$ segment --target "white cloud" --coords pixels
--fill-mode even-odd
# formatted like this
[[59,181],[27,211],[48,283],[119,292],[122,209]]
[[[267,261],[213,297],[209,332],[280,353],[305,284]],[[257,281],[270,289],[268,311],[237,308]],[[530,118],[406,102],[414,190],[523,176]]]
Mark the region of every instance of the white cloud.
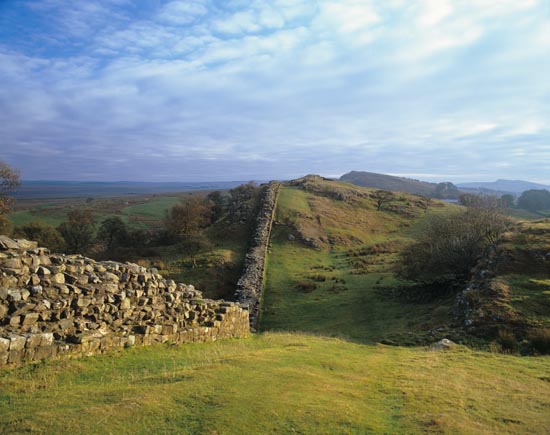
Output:
[[208,9],[204,1],[198,0],[187,0],[183,1],[172,1],[164,5],[161,9],[157,17],[160,20],[167,23],[177,25],[183,25],[191,23],[208,12]]
[[453,12],[454,8],[450,0],[424,0],[419,3],[420,11],[418,18],[418,25],[421,27],[432,26],[439,23]]
[[548,32],[537,2],[475,0],[450,1],[267,0],[223,2],[169,2],[138,19],[130,19],[120,0],[90,1],[91,7],[75,3],[62,10],[63,1],[43,1],[54,23],[74,24],[74,32],[52,41],[49,31],[40,36],[41,47],[27,40],[0,45],[0,122],[3,127],[3,140],[15,144],[9,155],[14,161],[18,143],[28,159],[33,146],[56,150],[66,147],[68,156],[79,156],[82,173],[98,173],[87,160],[97,166],[106,153],[121,162],[134,159],[136,154],[156,155],[183,169],[159,173],[202,172],[223,160],[225,167],[235,163],[234,173],[255,172],[254,163],[261,162],[276,173],[323,172],[337,173],[352,169],[381,170],[404,174],[429,174],[436,179],[435,167],[458,176],[465,167],[474,175],[490,169],[483,162],[496,153],[511,155],[513,150],[537,150],[522,157],[522,165],[544,165],[550,132],[544,114],[550,110],[545,95],[549,90],[543,67]]
[[381,19],[370,2],[355,0],[344,0],[340,1],[326,1],[319,4],[319,12],[314,20],[314,24],[322,33],[335,32],[346,34],[363,31],[370,28],[374,24],[378,23]]

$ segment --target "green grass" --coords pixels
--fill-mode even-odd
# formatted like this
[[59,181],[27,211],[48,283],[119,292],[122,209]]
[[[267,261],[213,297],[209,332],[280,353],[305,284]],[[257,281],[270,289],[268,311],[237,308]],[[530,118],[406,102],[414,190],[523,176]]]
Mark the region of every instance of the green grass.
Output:
[[[392,289],[402,284],[395,279],[392,272],[399,248],[421,230],[422,222],[432,215],[452,212],[457,206],[436,203],[426,211],[414,211],[418,217],[414,218],[377,210],[372,200],[363,198],[358,205],[323,197],[295,188],[286,187],[281,190],[275,219],[282,224],[274,226],[268,260],[263,305],[260,324],[262,330],[276,330],[310,332],[331,336],[344,337],[360,342],[371,343],[382,341],[412,345],[429,343],[445,337],[463,340],[462,332],[451,330],[453,298],[439,299],[430,303],[408,303],[392,295]],[[296,227],[305,233],[328,237],[336,241],[316,251],[297,240],[289,240],[289,234],[296,234]],[[361,249],[392,242],[391,252],[382,252],[371,255],[355,255]],[[322,226],[316,223],[314,216],[321,216]]]
[[545,434],[550,424],[550,358],[526,358],[470,351],[462,347],[446,352],[436,352],[421,348],[404,348],[355,344],[344,341],[311,336],[268,333],[245,339],[176,347],[160,346],[125,350],[119,353],[74,360],[52,361],[11,371],[0,371],[0,425],[3,434],[29,433],[46,434],[214,434],[218,435],[311,434],[453,434]]
[[17,209],[8,216],[11,222],[16,226],[20,226],[37,221],[57,226],[67,219],[67,212],[75,208],[86,208],[92,210],[98,223],[108,218],[116,216],[121,218],[132,229],[146,229],[160,227],[167,210],[181,201],[185,194],[169,196],[162,195],[156,196],[140,196],[96,199],[88,203],[85,198],[72,198],[46,201],[34,200],[22,201],[17,204]]
[[514,311],[518,313],[532,326],[546,327],[550,327],[550,318],[548,314],[550,311],[550,281],[547,274],[541,277],[522,275],[513,275],[504,277],[512,290],[510,298],[510,304]]
[[162,196],[151,199],[143,203],[125,207],[121,209],[121,213],[129,217],[134,216],[139,216],[155,220],[162,220],[166,213],[166,211],[175,205],[181,203],[181,197]]
[[[369,266],[379,270],[364,274],[352,274],[344,251],[330,252],[316,251],[285,240],[285,231],[276,228],[272,238],[272,247],[268,262],[261,326],[261,330],[277,330],[311,332],[331,336],[342,336],[361,342],[372,343],[384,340],[406,344],[415,344],[431,342],[450,334],[448,326],[451,316],[452,300],[438,300],[432,303],[406,303],[387,294],[390,288],[399,284],[387,270],[386,264]],[[296,286],[305,279],[316,284],[317,288],[310,292],[300,291]],[[323,283],[307,278],[318,275],[326,278]],[[377,260],[390,261],[390,254],[376,256]],[[432,333],[437,327],[441,330]]]
[[21,211],[14,212],[9,215],[9,219],[13,225],[17,226],[21,226],[26,225],[30,223],[39,221],[56,227],[66,220],[66,213],[62,212],[48,213],[49,214],[43,213],[39,210],[25,210]]
[[524,220],[536,220],[550,216],[550,212],[546,211],[536,212],[523,209],[506,209],[506,214],[514,218]]

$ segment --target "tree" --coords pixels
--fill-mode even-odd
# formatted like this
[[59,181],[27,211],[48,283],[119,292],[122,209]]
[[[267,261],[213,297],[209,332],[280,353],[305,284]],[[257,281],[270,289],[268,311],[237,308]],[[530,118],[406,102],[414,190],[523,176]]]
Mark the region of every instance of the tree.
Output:
[[207,197],[212,204],[212,209],[211,219],[212,223],[216,222],[224,216],[224,215],[229,209],[231,201],[231,195],[227,192],[214,191],[209,193]]
[[91,210],[73,210],[67,213],[68,220],[62,223],[58,228],[65,241],[67,250],[70,253],[85,253],[91,246],[94,238],[95,222],[94,216]]
[[179,251],[186,256],[191,257],[192,263],[193,268],[197,266],[196,258],[199,253],[204,250],[210,249],[212,246],[209,240],[201,233],[197,233],[192,235],[188,236],[181,240],[178,244]]
[[475,194],[469,193],[465,193],[460,195],[459,199],[459,203],[464,206],[471,208],[480,209],[482,208],[487,209],[496,209],[499,205],[499,199],[494,195]]
[[432,195],[436,198],[443,199],[455,199],[459,197],[460,193],[458,189],[453,183],[449,182],[442,182],[437,184]]
[[39,246],[47,248],[55,252],[61,252],[64,248],[64,239],[56,228],[48,224],[41,222],[32,222],[16,229],[16,236],[31,240],[38,242]]
[[383,206],[383,205],[393,200],[394,196],[392,192],[384,190],[376,190],[372,195],[373,199],[374,198],[377,205],[377,211],[381,211]]
[[14,190],[20,183],[20,179],[19,172],[11,168],[7,163],[0,161],[0,233],[6,232],[9,226],[9,223],[6,217],[10,210],[14,200],[8,196],[8,193]]
[[514,195],[510,194],[505,194],[500,197],[499,202],[499,207],[506,209],[513,208],[515,205],[515,199]]
[[115,217],[108,218],[102,221],[98,230],[97,239],[106,245],[106,250],[110,252],[117,247],[126,244],[128,240],[128,232],[125,224],[120,217],[115,216]]
[[443,283],[462,282],[468,279],[471,270],[478,260],[490,246],[494,246],[498,238],[509,226],[509,220],[496,208],[473,207],[450,215],[432,217],[425,229],[416,242],[408,246],[402,253],[398,275],[403,278],[423,283],[427,285],[437,282]]
[[197,234],[210,223],[211,209],[211,204],[207,199],[198,197],[190,197],[185,202],[174,206],[169,210],[165,219],[165,227],[168,233],[174,240],[179,241],[187,237]]
[[524,209],[532,211],[546,210],[550,209],[550,193],[548,190],[540,189],[533,189],[531,190],[524,191],[518,200],[518,207]]

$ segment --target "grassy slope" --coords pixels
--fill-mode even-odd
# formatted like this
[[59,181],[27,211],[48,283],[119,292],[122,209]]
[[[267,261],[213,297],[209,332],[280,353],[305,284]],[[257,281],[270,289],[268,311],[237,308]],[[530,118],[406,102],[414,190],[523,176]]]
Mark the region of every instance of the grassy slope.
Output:
[[[433,303],[404,303],[384,293],[398,284],[390,271],[397,254],[390,252],[356,257],[348,254],[375,245],[383,245],[391,239],[394,249],[398,249],[400,244],[413,237],[422,225],[422,219],[430,214],[450,212],[453,206],[432,206],[427,212],[415,210],[417,218],[413,219],[394,213],[378,212],[371,199],[363,199],[359,205],[351,205],[344,202],[318,196],[293,187],[284,187],[280,194],[276,219],[281,224],[274,227],[268,264],[265,297],[261,323],[263,330],[285,330],[313,332],[333,336],[344,336],[358,341],[371,343],[383,340],[405,344],[424,344],[452,334],[448,327],[451,322],[452,299],[440,300]],[[317,231],[324,231],[339,243],[316,251],[296,240],[290,241],[287,236],[296,232],[293,228],[316,224],[309,216],[322,216],[323,227]],[[314,291],[299,290],[297,286],[310,276],[317,287]],[[320,276],[325,282],[315,282]],[[311,234],[316,231],[304,229]]]
[[522,222],[519,226],[518,231],[512,234],[509,239],[500,245],[501,251],[511,259],[509,266],[504,266],[499,278],[508,288],[508,304],[513,313],[532,328],[541,328],[550,331],[550,265],[545,261],[536,261],[536,256],[541,257],[550,251],[550,220],[547,219],[529,222]]
[[161,346],[126,350],[117,355],[106,355],[71,361],[50,362],[13,371],[0,371],[0,426],[4,434],[25,433],[52,434],[73,433],[96,434],[214,434],[218,435],[263,434],[408,434],[415,433],[462,434],[545,434],[550,424],[550,358],[527,358],[475,352],[461,347],[448,352],[435,352],[423,349],[365,345],[318,337],[269,333],[242,340],[174,347]]

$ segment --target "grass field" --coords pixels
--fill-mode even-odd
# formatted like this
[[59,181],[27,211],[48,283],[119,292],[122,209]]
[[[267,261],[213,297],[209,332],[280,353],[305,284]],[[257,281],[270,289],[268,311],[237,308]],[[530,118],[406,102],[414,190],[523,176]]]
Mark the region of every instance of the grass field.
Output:
[[162,346],[125,350],[121,353],[92,357],[80,360],[53,361],[12,371],[0,371],[0,425],[3,434],[35,433],[40,434],[214,434],[218,435],[265,434],[358,434],[546,434],[550,423],[550,358],[525,358],[472,351],[462,347],[446,352],[436,352],[421,348],[403,348],[378,345],[361,345],[335,339],[298,335],[266,333],[248,339],[176,347]]
[[54,200],[21,200],[14,211],[9,216],[10,221],[16,226],[21,226],[29,223],[38,221],[57,226],[67,219],[67,212],[73,209],[88,209],[92,210],[98,223],[109,217],[118,216],[133,229],[145,229],[158,227],[162,225],[162,221],[167,210],[190,194],[183,193],[176,195],[157,195],[94,199],[93,201],[88,201],[84,198],[70,198]]
[[[327,198],[322,198],[299,189],[286,187],[280,191],[276,220],[280,223],[274,227],[268,263],[261,326],[262,330],[302,331],[349,338],[359,342],[374,343],[380,341],[410,345],[430,343],[444,337],[463,340],[459,332],[451,330],[453,298],[442,298],[429,303],[407,302],[392,296],[392,289],[402,284],[394,278],[392,270],[400,247],[418,232],[424,218],[432,214],[451,212],[455,207],[438,205],[418,213],[417,218],[413,219],[394,213],[378,211],[373,203],[365,199],[359,207]],[[289,235],[297,232],[296,228],[312,237],[323,230],[335,242],[324,249],[313,249],[295,238],[289,241]],[[323,226],[319,229],[311,216],[322,215]]]

